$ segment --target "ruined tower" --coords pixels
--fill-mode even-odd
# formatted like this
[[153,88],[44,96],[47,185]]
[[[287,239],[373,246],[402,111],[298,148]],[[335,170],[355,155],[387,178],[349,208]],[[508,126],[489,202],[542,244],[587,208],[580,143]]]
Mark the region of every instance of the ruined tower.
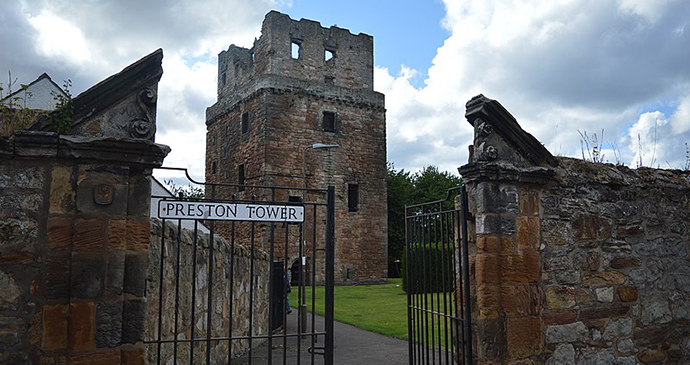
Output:
[[[301,188],[305,183],[310,188],[336,187],[336,249],[335,280],[341,283],[361,283],[382,281],[387,275],[386,140],[384,95],[373,90],[373,37],[363,34],[353,35],[346,29],[336,27],[324,28],[317,22],[304,19],[296,21],[281,13],[273,11],[266,15],[262,28],[262,34],[250,50],[232,45],[218,56],[218,101],[207,110],[206,181],[253,185],[271,185]],[[315,150],[310,147],[317,143],[339,145],[337,149]],[[277,196],[277,200],[289,200],[303,195],[299,190],[292,196]],[[287,253],[290,263],[298,258],[292,253]]]

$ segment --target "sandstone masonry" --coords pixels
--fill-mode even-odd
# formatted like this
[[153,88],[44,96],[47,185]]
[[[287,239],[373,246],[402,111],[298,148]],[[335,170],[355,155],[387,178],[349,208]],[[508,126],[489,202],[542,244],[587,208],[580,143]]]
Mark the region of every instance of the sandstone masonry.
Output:
[[513,117],[496,101],[479,96],[467,103],[467,119],[475,127],[475,138],[469,163],[459,169],[469,189],[473,286],[476,309],[474,316],[477,361],[482,364],[685,364],[690,362],[690,199],[690,172],[641,168],[634,170],[621,166],[598,164],[567,158],[555,158],[533,137],[521,129]]
[[[323,196],[313,192],[304,193],[300,188],[324,188],[328,185],[336,186],[336,283],[360,283],[381,281],[387,276],[386,171],[386,147],[384,95],[373,91],[373,38],[365,34],[353,35],[348,30],[336,27],[324,28],[317,22],[303,19],[299,21],[292,20],[287,15],[272,11],[266,15],[260,37],[249,50],[232,45],[218,56],[218,102],[207,109],[207,129],[206,178],[207,182],[294,187],[294,191],[274,197],[264,191],[238,188],[230,188],[207,191],[207,197],[249,199],[255,194],[262,200],[284,201],[306,197],[307,201],[323,201]],[[287,253],[283,248],[276,251],[277,259],[286,256],[290,264],[298,258],[297,237],[291,237]],[[306,256],[318,255],[318,262],[323,262],[323,224],[318,223],[316,252],[307,251]],[[310,148],[314,143],[335,144],[341,146],[334,150],[317,150]],[[217,224],[217,230],[229,238],[229,225]],[[322,269],[317,269],[317,281],[322,278]],[[279,227],[275,237],[282,237]],[[306,237],[311,237],[312,232],[305,232]],[[318,215],[317,223],[325,218]]]

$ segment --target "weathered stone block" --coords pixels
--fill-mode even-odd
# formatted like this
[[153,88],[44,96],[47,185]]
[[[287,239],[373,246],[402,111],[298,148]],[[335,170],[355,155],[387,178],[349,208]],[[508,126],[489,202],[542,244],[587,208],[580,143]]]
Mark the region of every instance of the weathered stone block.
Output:
[[20,289],[16,282],[14,276],[1,270],[0,271],[0,310],[14,310],[18,309],[18,302],[21,295],[22,294]]
[[518,194],[517,189],[514,185],[500,184],[489,182],[481,182],[477,184],[477,189],[474,195],[475,205],[478,213],[518,213]]
[[547,360],[546,365],[560,365],[575,364],[575,350],[572,344],[561,344],[554,352],[552,357]]
[[546,301],[548,309],[565,309],[572,308],[576,305],[575,294],[575,288],[566,286],[551,286],[546,288],[545,293]]
[[90,167],[82,167],[79,172],[78,182],[76,192],[76,204],[78,211],[82,213],[93,214],[106,213],[112,215],[125,215],[127,210],[127,203],[128,189],[127,185],[129,169],[117,166],[92,166]]
[[103,220],[99,218],[92,219],[79,219],[75,222],[73,251],[92,252],[99,252],[104,250],[105,244],[105,229]]
[[146,302],[139,300],[126,300],[123,307],[122,330],[122,344],[132,344],[143,341],[146,318]]
[[67,349],[68,345],[68,304],[57,304],[55,305],[45,305],[43,308],[43,316],[42,320],[43,326],[41,346],[42,350],[49,351],[63,349]]
[[60,217],[50,217],[48,220],[47,232],[48,238],[48,245],[51,250],[69,250],[72,244],[73,222],[72,218]]
[[525,215],[538,215],[539,211],[539,195],[537,191],[533,190],[523,191],[520,195],[520,214]]
[[110,254],[107,260],[106,290],[109,293],[119,295],[123,292],[125,269],[125,252],[115,252]]
[[81,298],[88,299],[101,297],[104,292],[104,285],[106,265],[103,257],[85,254],[73,254],[72,259],[71,282],[71,294],[73,298]]
[[47,260],[45,277],[43,286],[41,284],[41,289],[49,299],[63,298],[65,299],[69,298],[70,288],[70,268],[71,254],[68,252],[56,252],[50,254]]
[[633,353],[635,349],[635,345],[633,341],[632,340],[628,338],[629,339],[624,339],[618,342],[617,347],[618,352],[622,354],[629,354]]
[[603,339],[608,341],[632,335],[634,323],[632,318],[622,318],[618,320],[612,320],[607,326],[605,330],[603,335]]
[[488,214],[478,214],[476,220],[476,234],[497,234],[510,235],[516,233],[515,216]]
[[514,254],[500,255],[501,277],[502,281],[507,282],[536,282],[539,280],[540,268],[540,257],[538,251],[527,251]]
[[541,297],[539,287],[535,285],[509,285],[507,286],[501,286],[501,293],[502,311],[509,316],[515,316],[534,315],[538,314],[540,307],[540,301]]
[[512,237],[499,236],[495,235],[483,235],[477,237],[476,244],[478,252],[491,253],[495,253],[511,251],[515,249],[515,245]]
[[655,296],[647,296],[641,302],[641,320],[644,325],[655,324],[662,324],[670,322],[672,318],[672,316],[667,298]]
[[70,303],[69,307],[68,332],[68,348],[71,350],[87,350],[95,348],[95,307],[93,302],[78,302],[76,303]]
[[646,349],[639,352],[637,356],[638,361],[645,364],[650,363],[656,363],[664,361],[666,358],[666,354],[663,350],[657,349]]
[[560,324],[566,324],[575,322],[578,314],[576,310],[567,310],[563,311],[553,312],[543,314],[542,318],[545,325]]
[[581,320],[589,320],[607,318],[616,318],[628,314],[630,308],[626,306],[619,305],[615,305],[610,307],[597,307],[585,308],[581,309],[580,316]]
[[640,259],[636,257],[624,256],[618,256],[611,259],[609,266],[614,269],[624,269],[636,267],[640,267]]
[[552,272],[554,281],[559,284],[566,285],[573,285],[581,283],[581,275],[580,271],[574,270],[557,270]]
[[592,240],[596,239],[603,240],[607,239],[611,237],[611,226],[608,220],[602,217],[589,214],[578,214],[572,222],[573,235],[576,240]]
[[97,348],[109,347],[111,348],[119,346],[121,342],[122,330],[122,312],[123,302],[112,302],[110,303],[99,303],[96,309],[96,332],[95,343]]
[[552,219],[545,219],[540,222],[542,230],[542,236],[545,245],[551,247],[562,247],[568,245],[572,236],[569,222]]
[[520,359],[535,355],[541,351],[542,341],[541,320],[537,317],[522,317],[520,318],[511,318],[507,319],[507,354],[509,359]]
[[612,287],[606,287],[604,288],[596,288],[595,291],[597,298],[598,301],[601,302],[609,303],[613,302],[614,296],[614,288]]
[[0,165],[0,188],[12,188],[35,189],[41,188],[44,181],[44,170],[40,167],[26,167],[28,166],[15,167],[5,164]]
[[619,285],[625,283],[627,277],[623,274],[619,272],[611,271],[604,271],[584,275],[582,281],[582,285],[587,286],[595,287],[608,286]]
[[621,301],[622,302],[633,302],[637,300],[638,298],[638,288],[633,286],[622,286],[618,288],[618,294]]
[[122,350],[122,365],[146,365],[146,348],[137,348],[130,350]]
[[101,352],[90,354],[69,356],[69,365],[92,365],[96,364],[101,365],[122,365],[121,354],[120,349],[115,351]]
[[497,255],[487,254],[481,254],[476,256],[476,264],[475,268],[476,272],[476,280],[478,284],[483,283],[498,283],[499,276],[498,275],[498,271],[499,259]]
[[596,271],[600,268],[601,255],[599,251],[595,250],[577,250],[573,255],[573,262],[575,267],[583,271]]
[[564,343],[582,341],[586,340],[588,338],[589,332],[586,326],[581,321],[569,324],[561,325],[552,325],[547,327],[545,339],[547,343]]
[[616,364],[615,350],[611,348],[607,349],[599,349],[587,351],[583,351],[581,355],[579,360],[578,365],[591,365],[612,364]]
[[148,265],[148,253],[127,253],[125,259],[125,267],[123,287],[124,292],[130,294],[141,297],[143,297],[145,292],[145,288]]
[[109,250],[125,250],[127,241],[127,219],[109,219],[107,225],[107,242]]
[[131,217],[149,217],[151,186],[150,178],[151,174],[150,170],[146,171],[138,169],[131,169],[128,190],[127,215]]
[[148,251],[150,235],[150,221],[147,217],[143,219],[127,219],[127,250],[136,251]]
[[498,317],[498,310],[497,312],[498,305],[499,287],[496,285],[479,285],[476,290],[477,302],[477,306],[481,317]]
[[505,341],[500,320],[496,318],[490,319],[479,319],[476,324],[477,345],[478,357],[479,361],[485,361],[489,362],[498,360],[505,349]]
[[534,217],[522,216],[517,218],[516,222],[517,228],[517,236],[518,248],[524,250],[535,250],[539,249],[540,242],[540,232],[539,217]]
[[33,251],[36,244],[37,234],[37,224],[35,220],[30,218],[22,218],[0,217],[0,248],[7,248],[12,247],[12,250],[19,249],[23,251]]
[[52,214],[66,214],[73,213],[75,209],[75,196],[72,178],[72,167],[55,167],[52,171],[52,177],[50,197],[50,203],[49,212]]
[[41,194],[33,192],[28,192],[20,190],[13,190],[9,191],[6,191],[0,195],[0,212],[5,211],[5,214],[15,217],[35,217],[43,203],[43,198]]

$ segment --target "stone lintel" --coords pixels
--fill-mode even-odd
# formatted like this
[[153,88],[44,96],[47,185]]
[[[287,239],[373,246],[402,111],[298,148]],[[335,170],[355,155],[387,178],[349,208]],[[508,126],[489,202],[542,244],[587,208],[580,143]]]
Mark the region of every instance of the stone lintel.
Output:
[[542,167],[518,167],[510,163],[500,162],[474,162],[459,167],[458,170],[466,184],[477,181],[495,181],[523,183],[544,184],[553,180],[556,174],[553,169]]
[[17,131],[7,142],[8,147],[0,151],[0,157],[10,158],[23,157],[46,158],[63,158],[87,160],[104,163],[119,163],[129,165],[138,165],[144,167],[157,167],[162,165],[164,159],[171,150],[168,146],[154,143],[148,140],[136,139],[95,138],[66,135],[62,135],[52,132],[30,131]]

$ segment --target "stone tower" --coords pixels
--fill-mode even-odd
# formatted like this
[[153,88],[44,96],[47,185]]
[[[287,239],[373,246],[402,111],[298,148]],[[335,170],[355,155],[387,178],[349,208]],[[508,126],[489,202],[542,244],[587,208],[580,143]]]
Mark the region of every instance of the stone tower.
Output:
[[[384,95],[373,90],[373,37],[363,34],[353,35],[346,29],[336,27],[324,28],[317,22],[304,19],[296,21],[279,12],[271,11],[266,16],[262,26],[262,34],[250,50],[232,45],[218,56],[218,101],[207,110],[206,181],[240,183],[248,185],[271,185],[301,188],[305,183],[310,188],[336,187],[336,283],[362,283],[383,281],[387,275],[386,139]],[[316,143],[340,145],[338,149],[314,150],[310,147]],[[276,200],[286,200],[301,196],[303,192],[295,191],[293,196],[278,196]],[[290,263],[297,259],[294,253],[287,253]]]

